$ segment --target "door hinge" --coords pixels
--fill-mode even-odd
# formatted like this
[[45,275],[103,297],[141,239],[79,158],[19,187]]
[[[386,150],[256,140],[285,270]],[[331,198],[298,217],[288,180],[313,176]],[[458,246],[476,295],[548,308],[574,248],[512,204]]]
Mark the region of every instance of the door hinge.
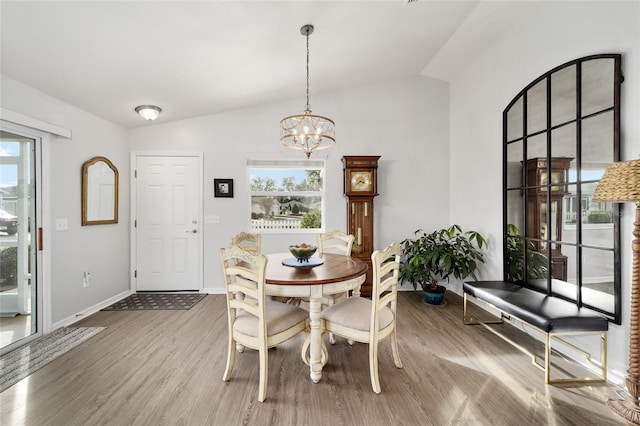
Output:
[[137,270],[134,270],[134,278],[137,278]]
[[134,228],[137,228],[137,220],[134,220]]
[[134,178],[137,178],[137,170],[134,170]]

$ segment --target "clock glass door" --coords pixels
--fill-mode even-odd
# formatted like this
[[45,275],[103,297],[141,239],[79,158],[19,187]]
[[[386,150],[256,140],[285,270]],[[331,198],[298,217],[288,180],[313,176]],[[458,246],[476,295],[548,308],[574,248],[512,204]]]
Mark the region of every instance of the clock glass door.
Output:
[[352,254],[358,254],[367,253],[370,248],[372,238],[371,231],[372,226],[371,217],[371,206],[369,200],[361,201],[357,201],[353,200],[351,203],[351,218],[352,222],[349,227],[355,238],[352,250]]

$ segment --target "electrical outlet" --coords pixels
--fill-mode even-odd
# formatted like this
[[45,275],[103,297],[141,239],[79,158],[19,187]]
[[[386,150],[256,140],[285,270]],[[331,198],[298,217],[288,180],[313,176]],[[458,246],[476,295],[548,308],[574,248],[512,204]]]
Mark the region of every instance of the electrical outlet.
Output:
[[86,288],[90,286],[90,277],[91,277],[90,273],[85,271],[83,274],[83,287]]

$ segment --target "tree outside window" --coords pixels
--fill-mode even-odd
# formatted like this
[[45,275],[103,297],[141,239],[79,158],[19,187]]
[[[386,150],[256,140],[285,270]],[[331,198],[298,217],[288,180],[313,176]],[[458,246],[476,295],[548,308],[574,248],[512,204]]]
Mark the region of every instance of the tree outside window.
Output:
[[250,161],[248,163],[250,203],[250,227],[251,232],[270,233],[291,233],[320,232],[323,228],[324,162],[316,160],[296,161],[279,160],[275,161]]

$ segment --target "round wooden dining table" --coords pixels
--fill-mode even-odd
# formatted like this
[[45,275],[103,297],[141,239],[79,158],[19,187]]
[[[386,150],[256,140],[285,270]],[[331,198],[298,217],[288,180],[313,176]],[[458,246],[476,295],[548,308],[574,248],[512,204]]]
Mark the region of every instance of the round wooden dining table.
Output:
[[[352,290],[355,297],[360,295],[360,286],[365,280],[368,266],[361,260],[344,255],[327,253],[317,256],[325,262],[321,265],[309,267],[303,265],[289,266],[283,264],[283,260],[293,258],[290,253],[267,254],[268,260],[266,271],[266,293],[271,296],[309,298],[310,338],[309,355],[310,377],[314,383],[319,382],[322,376],[323,358],[322,360],[323,346],[320,316],[323,298],[328,295],[338,294]],[[306,361],[304,352],[302,359]]]

